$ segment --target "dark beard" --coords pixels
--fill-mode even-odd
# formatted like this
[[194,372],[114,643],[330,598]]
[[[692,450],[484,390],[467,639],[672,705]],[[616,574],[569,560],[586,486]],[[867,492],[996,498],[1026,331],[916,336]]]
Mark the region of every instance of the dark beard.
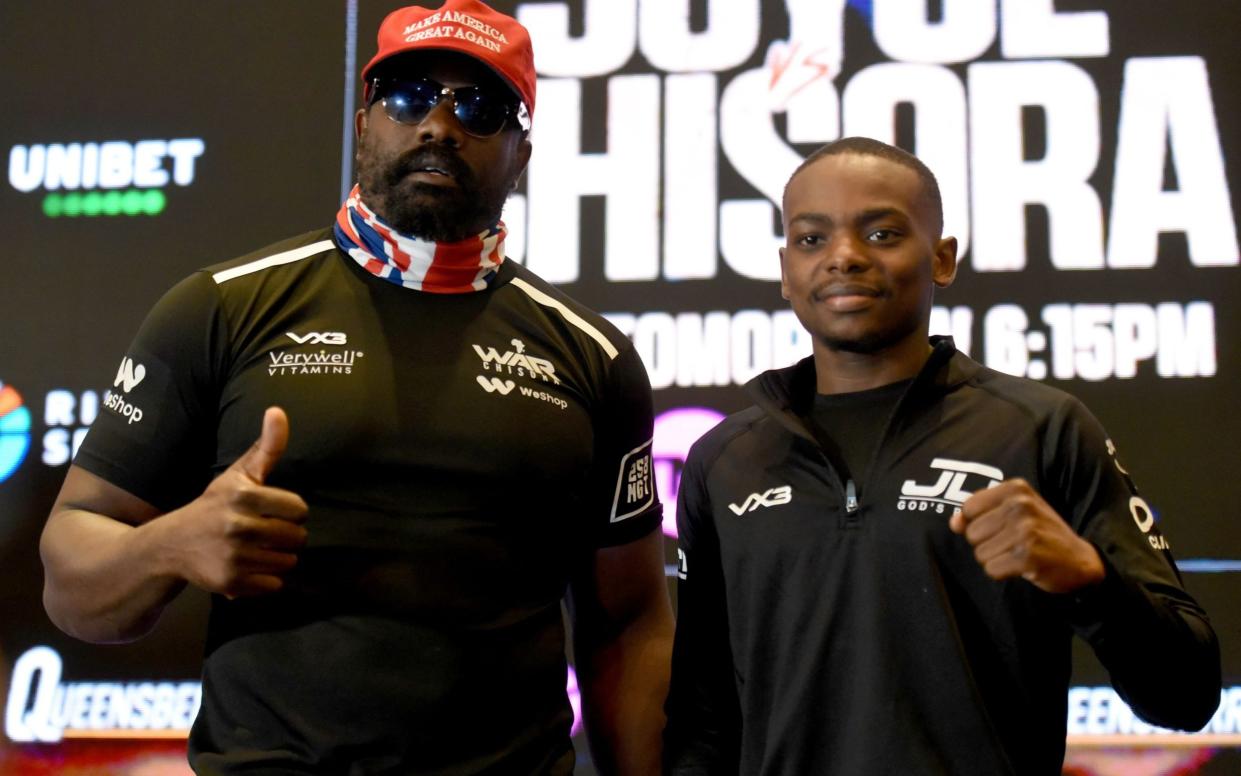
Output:
[[[358,180],[367,205],[389,225],[398,231],[424,240],[440,242],[456,242],[478,234],[497,221],[513,181],[497,181],[494,187],[486,186],[457,154],[445,147],[425,145],[403,155],[380,155],[363,140],[359,145]],[[431,164],[448,172],[456,182],[456,187],[418,183],[407,177],[412,171]]]

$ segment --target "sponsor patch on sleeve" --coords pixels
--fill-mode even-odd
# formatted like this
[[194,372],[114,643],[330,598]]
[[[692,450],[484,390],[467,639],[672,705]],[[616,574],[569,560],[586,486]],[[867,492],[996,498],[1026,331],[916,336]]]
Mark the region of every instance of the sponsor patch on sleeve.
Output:
[[610,523],[615,523],[643,512],[654,503],[655,495],[652,462],[652,442],[649,440],[624,456],[620,462],[616,492],[610,518]]
[[154,413],[162,405],[157,397],[166,395],[174,390],[170,370],[156,359],[133,354],[123,357],[111,385],[103,394],[101,404],[104,412],[115,416],[117,422],[123,425],[127,434],[137,439],[148,441],[155,437],[157,424]]

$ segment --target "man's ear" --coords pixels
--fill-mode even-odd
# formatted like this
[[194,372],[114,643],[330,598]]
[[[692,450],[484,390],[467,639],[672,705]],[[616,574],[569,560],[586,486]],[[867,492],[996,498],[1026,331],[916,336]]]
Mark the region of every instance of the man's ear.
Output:
[[783,299],[787,301],[790,298],[787,290],[785,267],[785,247],[779,247],[778,252],[780,261],[781,275],[781,295]]
[[514,161],[514,165],[516,169],[513,178],[512,189],[516,190],[521,177],[526,171],[532,152],[532,146],[528,132],[522,134],[518,142],[518,146],[515,150]]
[[[355,150],[359,145],[367,130],[368,126],[368,113],[366,109],[358,109],[355,114],[354,120],[355,140]],[[357,154],[356,149],[355,151],[355,159]]]
[[954,281],[957,269],[957,254],[958,244],[955,237],[948,237],[939,240],[936,245],[933,257],[933,283],[940,288],[947,288]]

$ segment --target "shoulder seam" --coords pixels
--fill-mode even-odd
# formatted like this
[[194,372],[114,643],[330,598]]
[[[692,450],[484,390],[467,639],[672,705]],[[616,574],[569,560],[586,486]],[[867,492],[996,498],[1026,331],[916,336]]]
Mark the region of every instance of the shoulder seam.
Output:
[[235,267],[213,273],[212,277],[217,285],[236,278],[272,267],[299,261],[331,249],[334,245],[333,241],[325,239],[318,242],[306,245],[252,261]]
[[[1033,422],[1038,423],[1041,411],[1031,404],[997,388],[990,379],[979,379],[985,376],[989,376],[986,371],[982,371],[966,380],[965,385],[980,391],[1003,403],[1014,407],[1027,417]],[[1056,406],[1062,405],[1066,397],[1070,399],[1075,398],[1064,392]],[[1005,373],[993,373],[1002,377]],[[1049,404],[1047,410],[1053,410]]]
[[513,277],[510,281],[510,285],[515,286],[537,303],[555,310],[568,322],[595,340],[602,348],[608,356],[609,360],[615,359],[620,352],[603,333],[561,302],[540,290],[521,277]]
[[[737,428],[726,434],[719,440],[712,445],[715,449],[709,457],[703,459],[700,464],[704,473],[708,472],[738,438],[753,431],[755,426],[767,417],[760,407],[752,406],[739,412],[734,417],[746,412],[755,410],[759,412],[758,416],[740,423]],[[720,423],[727,422],[728,418]]]

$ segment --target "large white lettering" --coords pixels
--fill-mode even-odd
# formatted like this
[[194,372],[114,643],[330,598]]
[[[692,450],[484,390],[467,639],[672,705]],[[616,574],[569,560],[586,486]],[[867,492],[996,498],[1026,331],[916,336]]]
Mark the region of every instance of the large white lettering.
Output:
[[[111,189],[128,187],[157,188],[167,186],[170,179],[180,186],[189,185],[194,180],[196,160],[205,152],[205,143],[197,137],[171,140],[145,140],[134,143],[123,142],[15,145],[11,148],[9,156],[9,182],[17,191],[30,192],[41,187],[49,191],[104,188]],[[165,165],[171,161],[171,174]]]
[[[1027,265],[1025,207],[1030,204],[1042,205],[1048,211],[1050,252],[1053,265],[1060,269],[1102,268],[1103,264],[1102,212],[1098,194],[1088,183],[1099,157],[1098,93],[1089,76],[1078,67],[1064,61],[1008,63],[980,63],[969,66],[973,219],[973,264],[978,271],[1022,270]],[[1045,119],[1046,149],[1039,159],[1026,160],[1023,156],[1022,108],[1036,106]]]
[[[1155,265],[1159,232],[1185,232],[1191,261],[1196,266],[1237,266],[1239,259],[1235,220],[1224,170],[1223,155],[1204,61],[1197,57],[1172,57],[1164,58],[1135,58],[1126,62],[1118,134],[1112,208],[1109,229],[1108,263],[1109,267],[1150,267]],[[1168,147],[1178,187],[1174,190],[1162,190]]]
[[579,203],[582,196],[601,195],[605,197],[604,242],[604,268],[608,280],[652,280],[658,277],[659,257],[658,223],[659,193],[659,77],[651,75],[617,76],[608,81],[607,152],[586,154],[581,151],[581,85],[575,80],[540,81],[539,89],[544,101],[528,176],[529,209],[527,266],[551,282],[573,282],[580,273],[580,244]]

